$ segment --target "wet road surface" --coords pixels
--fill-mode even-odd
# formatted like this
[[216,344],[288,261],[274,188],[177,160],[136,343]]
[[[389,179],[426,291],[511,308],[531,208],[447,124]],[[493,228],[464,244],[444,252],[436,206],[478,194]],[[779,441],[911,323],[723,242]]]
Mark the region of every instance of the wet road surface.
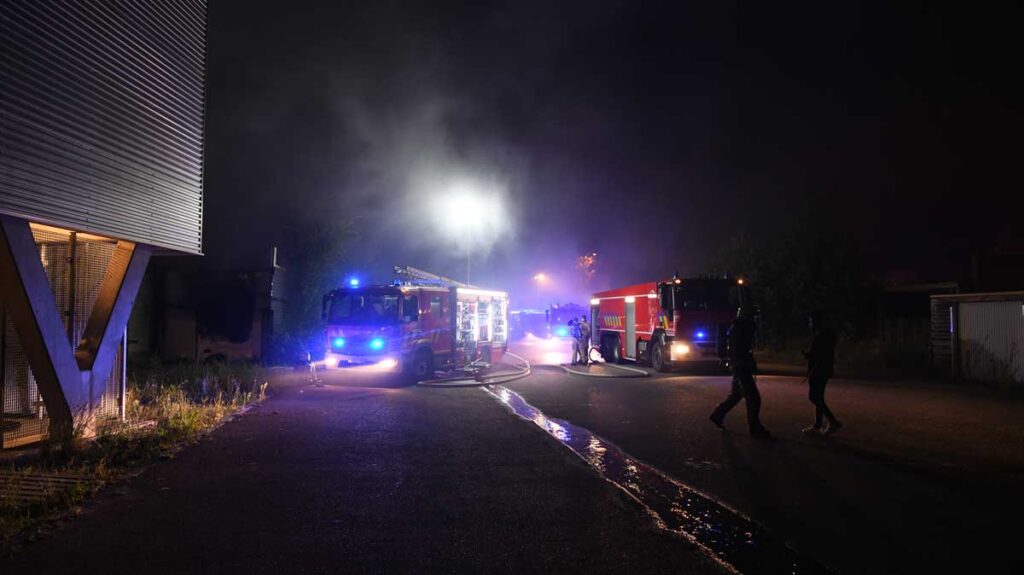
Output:
[[[743,427],[742,403],[727,419],[724,433],[705,418],[728,391],[728,378],[714,375],[656,374],[644,379],[590,379],[540,365],[530,377],[504,385],[534,411],[525,421],[506,410],[507,402],[478,388],[425,390],[374,370],[330,371],[322,387],[298,384],[281,387],[273,398],[177,457],[108,492],[58,532],[0,563],[2,573],[107,573],[132,572],[178,573],[499,572],[715,573],[723,570],[692,544],[657,527],[683,533],[750,574],[795,564],[802,574],[826,566],[842,573],[1019,572],[1017,519],[1024,510],[1024,396],[1014,391],[839,381],[829,385],[828,401],[847,426],[833,438],[801,436],[812,412],[799,378],[763,377],[758,381],[764,398],[763,419],[778,439],[769,443],[752,440]],[[279,379],[301,383],[303,375],[278,374]],[[566,432],[588,444],[572,444]]]
[[565,421],[616,444],[624,453],[754,518],[771,534],[800,552],[844,573],[918,573],[950,569],[972,572],[1015,572],[1024,564],[1016,546],[1018,518],[1024,510],[1020,495],[1024,480],[1024,399],[1019,392],[929,385],[894,385],[841,381],[830,384],[827,400],[847,427],[831,438],[802,436],[800,429],[810,424],[811,406],[799,378],[762,377],[758,380],[764,400],[762,418],[778,439],[769,443],[751,439],[745,429],[742,403],[727,417],[725,433],[707,422],[708,413],[728,394],[729,378],[711,375],[655,374],[649,379],[590,379],[539,366],[531,378],[507,385],[547,417]]
[[594,474],[588,466],[536,427],[522,422],[480,389],[429,389],[402,386],[400,381],[382,374],[332,371],[322,386],[286,387],[256,409],[226,425],[173,460],[157,464],[126,485],[116,486],[55,534],[29,545],[13,558],[0,559],[0,573],[12,573],[721,573],[722,569],[688,541],[662,532],[634,502]]
[[779,540],[754,521],[710,496],[701,493],[665,475],[655,468],[635,459],[607,440],[566,421],[550,418],[529,404],[518,394],[502,386],[489,386],[484,389],[523,419],[534,423],[578,455],[605,479],[628,494],[656,519],[660,528],[683,536],[695,543],[730,570],[747,573],[790,575],[807,575],[822,574],[830,572],[808,557],[799,554]]

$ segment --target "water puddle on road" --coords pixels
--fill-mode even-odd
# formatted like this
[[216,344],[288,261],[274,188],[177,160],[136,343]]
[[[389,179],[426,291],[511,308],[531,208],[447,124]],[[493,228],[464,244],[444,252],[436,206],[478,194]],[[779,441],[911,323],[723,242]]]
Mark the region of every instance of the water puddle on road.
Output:
[[662,528],[680,535],[698,545],[727,567],[740,573],[777,574],[822,574],[831,572],[814,561],[798,553],[767,533],[764,528],[743,515],[671,478],[652,467],[633,458],[609,442],[585,429],[565,421],[551,418],[525,401],[522,396],[502,386],[489,386],[484,389],[518,416],[539,426],[572,450],[605,478],[642,504]]

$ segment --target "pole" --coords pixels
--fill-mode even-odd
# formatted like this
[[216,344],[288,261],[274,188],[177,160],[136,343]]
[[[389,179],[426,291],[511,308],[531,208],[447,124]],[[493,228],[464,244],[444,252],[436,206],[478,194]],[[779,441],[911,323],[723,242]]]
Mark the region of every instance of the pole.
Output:
[[471,284],[470,274],[471,268],[471,227],[467,222],[466,229],[466,239],[467,257],[467,261],[466,265],[467,269],[466,281],[467,285]]

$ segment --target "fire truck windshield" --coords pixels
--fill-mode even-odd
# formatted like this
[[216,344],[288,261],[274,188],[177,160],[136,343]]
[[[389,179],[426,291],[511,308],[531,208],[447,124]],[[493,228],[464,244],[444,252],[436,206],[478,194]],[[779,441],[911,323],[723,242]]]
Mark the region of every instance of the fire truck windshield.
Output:
[[740,286],[731,281],[715,280],[698,280],[687,280],[677,287],[675,299],[678,308],[684,310],[735,310],[743,303],[751,302],[747,286]]
[[399,294],[378,294],[363,292],[338,292],[331,299],[327,319],[328,324],[391,325],[399,322]]

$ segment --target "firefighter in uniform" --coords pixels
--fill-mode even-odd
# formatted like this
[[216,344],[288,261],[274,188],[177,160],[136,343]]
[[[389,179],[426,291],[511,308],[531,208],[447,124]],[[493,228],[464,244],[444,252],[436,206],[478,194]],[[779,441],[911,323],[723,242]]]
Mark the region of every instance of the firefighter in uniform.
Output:
[[570,329],[570,336],[572,340],[572,358],[571,365],[576,365],[580,363],[580,359],[582,356],[580,350],[580,327],[574,318],[572,318],[567,322]]
[[585,315],[580,317],[579,328],[580,334],[579,343],[581,362],[581,364],[585,366],[589,365],[590,359],[589,355],[591,334],[591,329],[589,324]]
[[761,423],[759,416],[761,400],[756,384],[756,364],[752,352],[756,330],[750,307],[740,307],[728,333],[728,342],[731,370],[733,375],[730,394],[713,412],[708,419],[718,427],[724,429],[723,421],[727,413],[743,399],[745,400],[747,420],[751,436],[760,439],[768,439],[772,436]]

